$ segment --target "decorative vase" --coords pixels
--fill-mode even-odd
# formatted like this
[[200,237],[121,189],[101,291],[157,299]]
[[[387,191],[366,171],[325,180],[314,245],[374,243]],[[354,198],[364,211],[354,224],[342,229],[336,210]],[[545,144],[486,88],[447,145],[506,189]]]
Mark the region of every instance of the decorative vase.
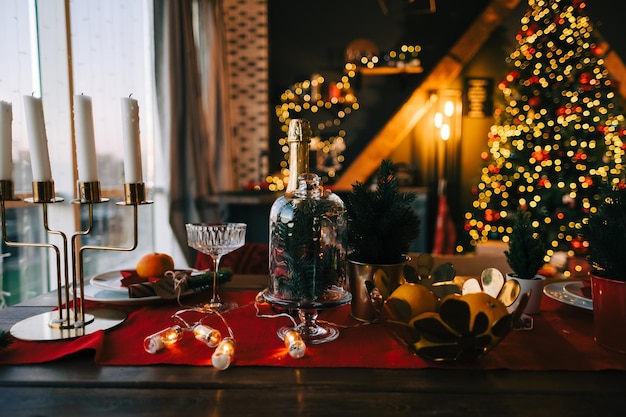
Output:
[[624,353],[626,352],[626,282],[614,280],[598,276],[590,273],[592,291],[592,295],[594,322],[594,337],[597,343],[608,349]]
[[403,270],[405,265],[410,259],[408,255],[403,255],[403,261],[395,264],[373,264],[355,261],[348,259],[348,275],[350,290],[352,296],[351,305],[351,314],[355,319],[366,322],[374,322],[378,320],[380,311],[383,302],[399,285],[405,282]]
[[[275,201],[270,211],[270,230],[269,253],[270,279],[268,289],[264,295],[267,301],[274,306],[289,309],[297,309],[302,322],[296,329],[307,343],[321,343],[335,339],[339,333],[337,328],[327,323],[317,322],[316,318],[319,310],[349,303],[350,299],[346,275],[346,215],[343,201],[329,190],[320,187],[320,178],[316,174],[306,173],[299,176],[297,189],[291,193],[286,193]],[[286,327],[279,329],[279,335],[282,339],[291,328]]]
[[533,315],[540,312],[540,307],[543,294],[543,288],[545,284],[545,276],[537,275],[532,279],[521,279],[516,274],[508,273],[506,276],[507,280],[512,279],[517,281],[520,286],[520,293],[524,294],[530,291],[530,296],[527,304],[523,312],[524,314]]

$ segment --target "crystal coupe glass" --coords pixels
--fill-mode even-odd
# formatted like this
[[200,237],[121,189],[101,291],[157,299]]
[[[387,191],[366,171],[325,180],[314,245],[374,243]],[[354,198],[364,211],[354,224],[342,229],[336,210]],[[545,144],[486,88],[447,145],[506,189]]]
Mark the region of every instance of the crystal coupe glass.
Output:
[[205,309],[221,312],[228,311],[237,308],[236,303],[222,301],[217,292],[217,275],[219,268],[219,264],[222,256],[235,250],[243,246],[245,242],[246,228],[246,223],[188,223],[186,226],[188,245],[197,250],[208,255],[213,259],[214,265],[214,271],[212,291],[212,297],[209,303],[202,307]]

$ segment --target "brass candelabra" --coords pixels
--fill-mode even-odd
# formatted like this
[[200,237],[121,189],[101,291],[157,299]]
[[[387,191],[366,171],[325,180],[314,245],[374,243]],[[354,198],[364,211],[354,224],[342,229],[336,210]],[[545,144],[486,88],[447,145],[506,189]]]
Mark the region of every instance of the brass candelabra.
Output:
[[44,229],[48,234],[61,236],[62,246],[49,243],[13,242],[8,240],[6,230],[5,201],[19,201],[14,194],[12,180],[0,180],[0,199],[3,241],[7,246],[18,247],[36,247],[52,249],[56,256],[57,282],[57,309],[28,318],[17,323],[11,329],[11,334],[21,340],[58,340],[75,338],[101,330],[107,330],[120,324],[127,318],[125,313],[116,309],[97,308],[86,311],[83,294],[85,285],[84,281],[83,254],[88,250],[132,251],[137,247],[138,237],[138,206],[152,203],[146,200],[145,183],[124,183],[125,200],[116,204],[123,206],[131,206],[133,210],[133,241],[131,246],[125,247],[82,245],[79,238],[91,234],[93,224],[93,205],[106,202],[107,198],[101,198],[100,181],[78,182],[78,198],[71,203],[88,206],[88,228],[73,233],[70,240],[71,260],[73,267],[70,280],[68,253],[68,237],[63,231],[50,229],[48,221],[48,204],[63,202],[62,198],[56,197],[53,181],[36,181],[32,183],[33,196],[23,201],[42,205]]

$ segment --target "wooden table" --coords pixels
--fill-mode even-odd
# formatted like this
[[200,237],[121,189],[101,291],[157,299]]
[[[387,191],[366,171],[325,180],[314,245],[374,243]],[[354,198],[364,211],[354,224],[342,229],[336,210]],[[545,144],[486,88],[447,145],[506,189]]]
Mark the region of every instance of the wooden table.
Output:
[[[626,398],[626,372],[606,371],[597,372],[487,371],[429,369],[417,370],[321,368],[230,367],[226,372],[204,367],[162,365],[158,366],[101,366],[94,364],[92,356],[84,353],[50,363],[0,367],[0,416],[116,416],[225,416],[430,416],[569,416],[624,415],[624,402]],[[7,329],[17,321],[47,311],[56,304],[56,295],[48,294],[31,301],[0,311],[0,328]],[[243,288],[261,288],[266,283],[257,276],[237,277],[229,284]]]

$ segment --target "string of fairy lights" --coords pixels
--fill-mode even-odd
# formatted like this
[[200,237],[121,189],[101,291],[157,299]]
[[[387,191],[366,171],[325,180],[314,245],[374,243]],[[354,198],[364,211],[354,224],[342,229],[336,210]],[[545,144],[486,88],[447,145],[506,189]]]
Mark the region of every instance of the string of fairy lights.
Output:
[[315,74],[309,79],[293,84],[280,95],[281,104],[275,107],[275,113],[281,125],[284,136],[277,140],[285,157],[280,163],[280,175],[269,175],[266,179],[269,191],[284,191],[289,174],[289,148],[286,137],[290,121],[294,118],[308,118],[314,131],[309,150],[315,155],[316,161],[315,169],[320,175],[322,184],[335,177],[342,168],[344,161],[343,153],[346,148],[346,131],[340,128],[344,119],[355,111],[359,110],[360,106],[353,88],[353,80],[362,68],[373,69],[383,67],[392,67],[403,68],[410,67],[421,68],[421,63],[418,57],[422,46],[403,44],[396,50],[390,50],[381,56],[371,51],[361,51],[352,55],[344,67],[344,74],[338,82],[328,82],[321,74]]
[[[266,178],[271,191],[281,191],[285,189],[289,172],[288,159],[289,147],[286,136],[288,130],[289,122],[294,118],[320,119],[319,123],[311,125],[314,133],[309,149],[317,154],[318,162],[316,168],[321,173],[322,181],[326,181],[334,176],[341,167],[344,160],[342,153],[345,149],[345,131],[339,128],[344,118],[360,108],[352,87],[351,80],[356,74],[352,72],[342,76],[340,81],[328,83],[322,75],[316,74],[311,79],[296,83],[281,94],[281,104],[276,106],[275,110],[277,118],[282,124],[281,129],[285,136],[278,140],[285,157],[280,164],[282,174]],[[337,132],[325,136],[325,131],[332,129]]]

